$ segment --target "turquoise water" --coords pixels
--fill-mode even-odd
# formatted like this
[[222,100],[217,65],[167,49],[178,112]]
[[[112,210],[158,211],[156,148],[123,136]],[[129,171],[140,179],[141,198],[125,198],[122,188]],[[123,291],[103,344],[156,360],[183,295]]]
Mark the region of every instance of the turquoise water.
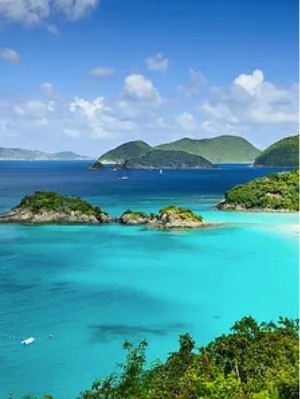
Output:
[[[207,174],[179,175],[177,179],[164,177],[166,184],[155,189],[155,179],[144,182],[137,177],[139,190],[130,179],[128,187],[112,180],[112,185],[100,184],[102,193],[94,182],[84,180],[79,172],[73,177],[75,165],[60,172],[64,183],[59,182],[53,169],[48,168],[41,179],[40,169],[30,175],[21,168],[0,170],[0,182],[2,186],[1,208],[6,209],[15,204],[23,193],[37,187],[49,188],[61,184],[65,192],[81,191],[85,198],[101,205],[115,215],[127,208],[157,211],[162,205],[175,202],[202,214],[207,221],[224,221],[224,228],[187,232],[159,232],[139,227],[117,226],[83,226],[73,227],[51,226],[0,226],[0,397],[5,399],[12,390],[17,398],[26,393],[42,394],[53,393],[56,399],[74,399],[82,389],[88,388],[96,377],[101,377],[115,369],[115,362],[124,359],[122,344],[126,338],[135,343],[146,337],[149,342],[148,353],[149,360],[165,356],[177,347],[178,333],[190,332],[199,344],[204,344],[219,334],[227,332],[237,318],[251,314],[259,320],[277,319],[279,315],[298,317],[298,216],[293,214],[257,214],[217,212],[211,207],[222,198],[222,193],[216,189],[217,172],[207,181]],[[227,176],[227,186],[244,179],[244,170],[233,170]],[[24,348],[19,341],[30,336],[37,338],[33,345]],[[186,179],[193,179],[194,189],[187,184],[184,190],[177,188],[185,184]],[[19,188],[11,184],[12,173],[21,183]],[[91,174],[89,179],[101,179],[101,174]],[[53,340],[47,337],[53,333]]]

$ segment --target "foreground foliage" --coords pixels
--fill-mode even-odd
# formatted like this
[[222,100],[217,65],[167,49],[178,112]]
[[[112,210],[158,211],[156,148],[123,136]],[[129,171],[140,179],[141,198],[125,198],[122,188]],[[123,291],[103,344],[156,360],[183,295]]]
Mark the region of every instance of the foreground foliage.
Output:
[[[114,373],[103,380],[95,381],[90,389],[81,393],[77,399],[298,399],[299,385],[298,369],[299,365],[298,353],[299,349],[299,321],[280,317],[278,323],[263,323],[259,324],[251,317],[246,317],[235,323],[228,335],[222,335],[204,347],[196,348],[195,343],[189,334],[179,336],[179,348],[177,352],[171,353],[165,362],[155,362],[150,369],[146,367],[146,352],[147,343],[144,339],[135,347],[127,341],[123,347],[127,353],[126,362],[118,365],[120,369],[120,373]],[[50,395],[42,399],[53,399]]]
[[236,186],[225,194],[225,203],[228,204],[239,205],[247,209],[257,208],[264,209],[282,210],[299,211],[299,169],[291,172],[281,172],[272,174],[266,177],[258,178],[249,182],[248,183]]
[[296,136],[287,137],[276,142],[270,146],[265,150],[256,158],[255,163],[256,166],[260,166],[285,167],[283,166],[291,167],[295,167],[299,166],[299,135],[294,135]]
[[181,335],[179,339],[179,350],[169,356],[165,363],[157,363],[147,370],[145,352],[147,345],[146,341],[142,341],[137,347],[133,347],[130,343],[126,342],[123,347],[127,352],[127,360],[125,364],[121,364],[121,373],[111,375],[104,380],[94,382],[90,390],[81,393],[79,399],[208,399],[298,399],[299,382],[298,377],[298,354],[299,344],[298,340],[299,326],[298,321],[280,318],[278,323],[264,323],[258,324],[252,317],[246,317],[233,326],[230,334],[221,336],[206,346],[196,349],[195,344],[189,334]]
[[55,192],[37,191],[33,194],[24,197],[16,208],[29,210],[33,212],[48,211],[62,212],[64,213],[79,212],[83,214],[96,216],[104,213],[99,207],[91,205],[91,204],[77,197],[70,197],[64,196]]

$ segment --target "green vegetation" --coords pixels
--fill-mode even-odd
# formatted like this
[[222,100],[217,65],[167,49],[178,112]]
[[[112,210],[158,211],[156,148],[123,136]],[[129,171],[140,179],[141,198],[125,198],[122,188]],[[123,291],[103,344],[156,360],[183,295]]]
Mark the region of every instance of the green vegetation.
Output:
[[127,215],[131,217],[132,218],[137,218],[135,219],[142,218],[146,218],[150,217],[145,212],[141,211],[133,211],[129,209],[125,211],[122,215],[122,216]]
[[159,210],[159,215],[168,214],[174,214],[180,218],[182,220],[186,220],[198,222],[203,222],[203,220],[202,216],[195,215],[191,210],[179,207],[172,205],[166,207]]
[[212,163],[203,158],[199,156],[194,155],[181,151],[173,151],[153,150],[144,155],[128,160],[124,163],[123,167],[130,169],[181,169],[204,168],[211,168],[215,166]]
[[299,169],[291,172],[285,172],[275,173],[265,177],[259,178],[244,184],[236,186],[225,194],[225,205],[229,205],[240,206],[246,209],[265,209],[280,210],[299,211]]
[[[251,317],[245,317],[234,324],[229,334],[220,336],[206,346],[197,348],[194,341],[189,334],[179,336],[179,349],[169,355],[165,362],[156,361],[151,367],[147,369],[146,353],[147,343],[144,339],[135,347],[130,343],[126,341],[123,347],[127,353],[125,364],[117,364],[121,372],[111,374],[105,379],[95,381],[89,390],[82,392],[77,399],[299,399],[299,377],[298,373],[299,361],[299,321],[281,317],[277,323],[272,322],[259,324]],[[53,399],[48,394],[42,399]]]
[[255,166],[260,166],[283,167],[285,166],[290,167],[295,167],[299,166],[299,134],[294,136],[288,137],[276,142],[269,147],[260,154],[255,160]]
[[152,150],[152,147],[143,141],[130,141],[119,146],[107,152],[101,156],[98,160],[99,162],[106,163],[122,164],[124,162],[129,159],[141,156]]
[[24,197],[18,205],[13,209],[23,209],[29,210],[33,212],[52,211],[57,212],[62,212],[68,214],[70,214],[73,210],[86,215],[95,215],[106,214],[99,207],[91,205],[91,204],[77,197],[69,197],[61,195],[55,192],[40,191],[36,191],[33,195],[29,195]]
[[203,157],[213,163],[224,163],[253,162],[255,158],[259,155],[260,151],[245,139],[241,137],[225,135],[213,138],[197,140],[195,139],[185,138],[170,143],[162,144],[156,147],[157,149],[182,151]]

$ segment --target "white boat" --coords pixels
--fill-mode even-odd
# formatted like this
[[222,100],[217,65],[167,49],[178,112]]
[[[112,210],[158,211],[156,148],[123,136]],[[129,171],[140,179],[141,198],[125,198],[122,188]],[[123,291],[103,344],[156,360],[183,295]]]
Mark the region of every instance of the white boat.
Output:
[[159,171],[160,174],[163,174],[163,170],[161,168]]
[[30,337],[26,339],[22,341],[21,340],[21,344],[25,346],[31,344],[35,341],[35,338],[34,337]]
[[123,176],[122,175],[121,180],[128,180],[128,176]]

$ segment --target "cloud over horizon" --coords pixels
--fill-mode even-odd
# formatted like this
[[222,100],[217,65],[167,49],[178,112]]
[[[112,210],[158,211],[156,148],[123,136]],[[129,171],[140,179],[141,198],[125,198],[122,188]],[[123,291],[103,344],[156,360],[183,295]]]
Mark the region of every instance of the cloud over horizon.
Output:
[[[232,134],[241,135],[256,144],[260,136],[272,131],[272,136],[267,139],[269,143],[286,135],[297,133],[298,124],[298,105],[299,85],[281,86],[266,81],[262,71],[256,70],[249,74],[241,74],[234,78],[228,87],[210,87],[207,95],[201,99],[197,97],[190,103],[185,100],[186,92],[181,90],[178,98],[166,98],[152,81],[142,74],[130,74],[125,77],[116,98],[108,98],[101,94],[101,90],[99,86],[99,96],[89,99],[79,95],[72,98],[56,94],[52,83],[47,82],[40,85],[40,96],[30,98],[22,96],[10,97],[0,96],[0,133],[3,143],[7,146],[17,143],[22,147],[22,142],[31,147],[36,146],[38,150],[47,137],[50,151],[57,151],[60,140],[74,150],[81,149],[90,156],[90,148],[94,151],[93,155],[117,145],[124,141],[140,138],[153,144],[174,140],[187,135],[196,138],[212,137],[223,134]],[[99,141],[95,149],[95,144],[88,144],[90,140]],[[196,88],[201,90],[197,83]]]

